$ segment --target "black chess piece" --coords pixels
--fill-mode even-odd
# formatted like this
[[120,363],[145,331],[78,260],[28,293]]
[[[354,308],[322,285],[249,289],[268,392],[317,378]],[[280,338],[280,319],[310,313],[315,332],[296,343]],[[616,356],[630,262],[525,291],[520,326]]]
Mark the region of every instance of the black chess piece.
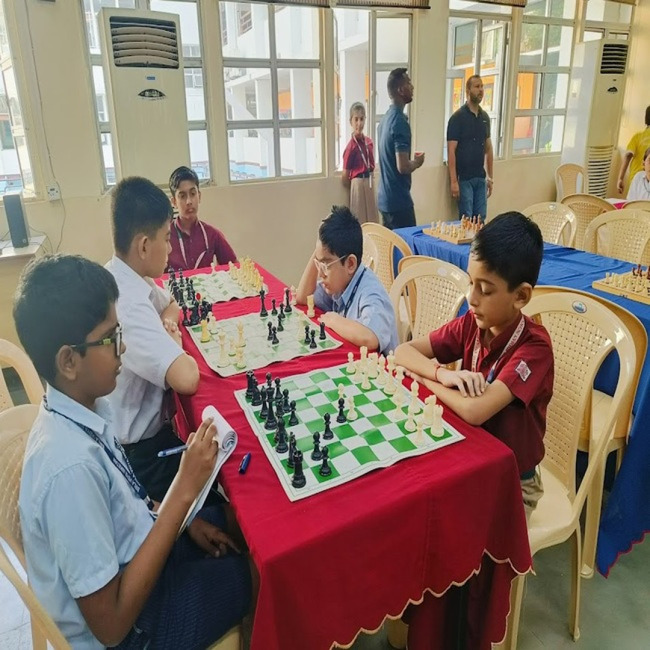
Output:
[[172,267],[169,272],[169,280],[170,284],[174,284],[176,280],[175,271]]
[[289,389],[284,388],[282,392],[283,396],[283,409],[285,412],[289,412],[290,408],[289,395]]
[[190,325],[190,321],[188,315],[188,310],[187,308],[184,304],[182,308],[183,314],[183,319],[182,323],[185,327]]
[[296,442],[295,435],[292,431],[289,435],[289,441],[288,454],[287,463],[288,467],[293,468],[293,457],[296,450]]
[[265,429],[271,431],[275,430],[277,427],[277,420],[274,411],[274,406],[272,396],[267,396],[268,410],[264,426]]
[[313,435],[313,442],[314,446],[311,455],[312,460],[316,460],[317,461],[322,459],[322,451],[320,447],[320,434],[316,431]]
[[310,335],[310,341],[309,348],[312,349],[318,348],[315,339],[315,331],[316,330],[312,329]]
[[346,416],[344,412],[344,408],[345,402],[344,398],[339,398],[338,403],[339,411],[336,420],[337,422],[342,423],[346,422],[347,420]]
[[259,293],[261,304],[260,317],[264,317],[268,316],[268,313],[265,304],[265,297],[266,293],[264,289],[261,289]]
[[185,281],[185,278],[184,278],[182,269],[179,270],[178,279],[179,283],[181,286],[184,285]]
[[247,385],[247,389],[245,394],[245,398],[250,401],[252,399],[254,391],[253,388],[253,384],[254,374],[252,370],[246,372]]
[[194,303],[191,314],[191,325],[198,325],[200,322],[199,306],[198,303]]
[[273,394],[272,392],[273,388],[272,383],[272,377],[271,372],[267,372],[265,376],[267,389],[267,393]]
[[277,327],[277,331],[280,332],[284,331],[283,322],[281,317],[279,316],[278,315]]
[[324,477],[330,476],[332,474],[332,470],[330,466],[328,461],[329,451],[327,445],[321,449],[322,455],[322,463],[319,469],[319,474]]
[[284,417],[280,416],[278,419],[277,443],[275,449],[277,453],[285,453],[288,451],[287,438],[287,433],[286,431]]
[[276,316],[278,313],[278,311],[276,307],[276,299],[272,299],[271,302],[272,302],[272,306],[271,315]]
[[275,389],[274,400],[276,403],[282,401],[282,397],[281,380],[278,376],[274,381],[275,385]]
[[273,337],[272,329],[273,325],[271,321],[270,320],[267,324],[268,332],[267,340],[270,341],[272,341]]
[[325,323],[321,321],[320,326],[319,340],[325,340],[326,338]]
[[305,328],[305,336],[304,343],[308,345],[310,342],[310,329],[309,325],[306,325]]
[[291,305],[290,296],[290,292],[289,288],[285,288],[285,310],[284,308],[285,313],[291,313],[293,310]]
[[331,416],[328,412],[323,416],[324,420],[324,428],[323,439],[328,440],[335,438],[330,425]]
[[288,426],[295,426],[299,424],[299,422],[298,418],[296,414],[296,403],[293,399],[290,403],[290,410],[291,412],[288,424],[290,425]]
[[277,327],[273,326],[272,329],[272,338],[271,342],[273,346],[274,345],[279,344],[279,340],[277,336]]
[[268,413],[268,407],[267,396],[268,392],[266,388],[263,386],[260,392],[261,396],[261,410],[259,416],[264,419]]
[[303,470],[302,462],[303,462],[303,452],[297,449],[296,450],[293,455],[293,459],[294,471],[292,478],[292,486],[295,488],[303,488],[306,484],[306,479]]
[[279,307],[279,312],[278,316],[280,320],[284,320],[286,318],[284,305],[282,302]]
[[252,406],[258,406],[262,404],[261,393],[259,389],[257,379],[253,376],[253,394],[251,402]]

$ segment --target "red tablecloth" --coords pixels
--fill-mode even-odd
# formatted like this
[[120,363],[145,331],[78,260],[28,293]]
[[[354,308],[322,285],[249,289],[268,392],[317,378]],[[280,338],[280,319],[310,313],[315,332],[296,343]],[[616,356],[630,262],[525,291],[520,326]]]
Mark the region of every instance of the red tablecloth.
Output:
[[[236,453],[222,468],[219,479],[230,499],[260,575],[260,589],[251,643],[251,650],[326,650],[335,643],[349,645],[360,630],[377,630],[387,615],[398,617],[409,603],[420,601],[427,589],[440,595],[452,585],[465,583],[488,556],[495,562],[494,575],[481,607],[480,648],[504,637],[510,583],[516,572],[527,572],[532,565],[515,459],[510,450],[482,429],[469,426],[447,409],[444,417],[467,437],[464,441],[366,475],[344,485],[291,504],[232,393],[246,386],[245,374],[223,379],[210,370],[188,335],[183,334],[185,349],[198,361],[201,377],[198,393],[179,399],[179,427],[183,436],[196,426],[205,405],[214,404],[240,435]],[[282,377],[342,363],[355,348],[346,342],[341,348],[270,366],[273,375]],[[217,318],[226,318],[259,310],[259,298],[251,298],[215,305]],[[261,269],[269,288],[269,297],[280,298],[283,284]],[[249,450],[253,455],[246,475],[238,474],[239,459]],[[267,368],[256,373],[261,381]]]

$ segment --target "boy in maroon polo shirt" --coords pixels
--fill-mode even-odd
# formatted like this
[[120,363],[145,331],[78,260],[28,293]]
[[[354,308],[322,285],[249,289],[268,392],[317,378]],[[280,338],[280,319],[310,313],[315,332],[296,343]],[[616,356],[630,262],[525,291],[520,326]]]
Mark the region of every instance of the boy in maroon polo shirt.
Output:
[[198,215],[201,197],[198,175],[190,168],[182,166],[172,172],[169,182],[172,204],[178,213],[171,226],[171,250],[168,260],[168,269],[187,270],[210,266],[215,258],[218,265],[236,261],[235,253],[222,232],[209,224],[199,220]]
[[[481,229],[472,242],[468,270],[471,285],[468,294],[469,312],[426,336],[400,345],[396,352],[396,362],[422,381],[440,399],[468,423],[482,426],[512,449],[518,464],[526,515],[530,516],[543,492],[538,465],[544,455],[543,437],[545,432],[547,407],[553,391],[554,362],[550,338],[544,327],[521,314],[521,310],[529,301],[538,276],[543,254],[543,240],[538,226],[519,212],[510,212],[498,216]],[[456,372],[441,366],[462,359],[462,369]]]

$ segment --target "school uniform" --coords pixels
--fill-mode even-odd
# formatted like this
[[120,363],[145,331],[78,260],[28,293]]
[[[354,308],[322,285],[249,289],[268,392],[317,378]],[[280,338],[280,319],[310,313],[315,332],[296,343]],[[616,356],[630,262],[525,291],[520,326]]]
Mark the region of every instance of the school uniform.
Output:
[[643,200],[647,201],[650,200],[650,182],[646,177],[645,171],[640,171],[634,175],[627,196],[627,201],[639,200]]
[[362,134],[360,138],[352,136],[343,153],[343,173],[347,175],[350,180],[350,210],[360,223],[371,222],[378,222],[378,215],[372,183],[373,172],[375,167],[374,154],[374,144],[370,138]]
[[323,311],[332,311],[342,315],[365,326],[373,332],[379,341],[379,351],[384,354],[396,349],[398,341],[394,312],[387,292],[375,274],[363,264],[360,264],[345,290],[338,294],[328,295],[319,282],[314,293],[314,305]]
[[189,233],[184,232],[178,224],[178,219],[174,219],[171,226],[171,235],[170,239],[171,249],[168,260],[168,269],[181,270],[190,270],[202,267],[209,267],[215,258],[217,264],[225,264],[238,261],[234,251],[221,231],[209,224],[197,219],[190,229]]

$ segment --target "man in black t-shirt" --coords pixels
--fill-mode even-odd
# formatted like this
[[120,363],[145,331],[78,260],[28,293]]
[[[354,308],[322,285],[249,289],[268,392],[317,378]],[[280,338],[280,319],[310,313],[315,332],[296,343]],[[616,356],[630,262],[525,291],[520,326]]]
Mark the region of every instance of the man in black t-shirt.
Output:
[[493,150],[490,135],[490,117],[480,106],[484,93],[483,83],[480,75],[472,75],[466,82],[467,102],[449,118],[447,130],[448,162],[452,197],[458,199],[459,217],[465,216],[469,217],[480,216],[484,221],[487,211],[487,199],[492,193]]

